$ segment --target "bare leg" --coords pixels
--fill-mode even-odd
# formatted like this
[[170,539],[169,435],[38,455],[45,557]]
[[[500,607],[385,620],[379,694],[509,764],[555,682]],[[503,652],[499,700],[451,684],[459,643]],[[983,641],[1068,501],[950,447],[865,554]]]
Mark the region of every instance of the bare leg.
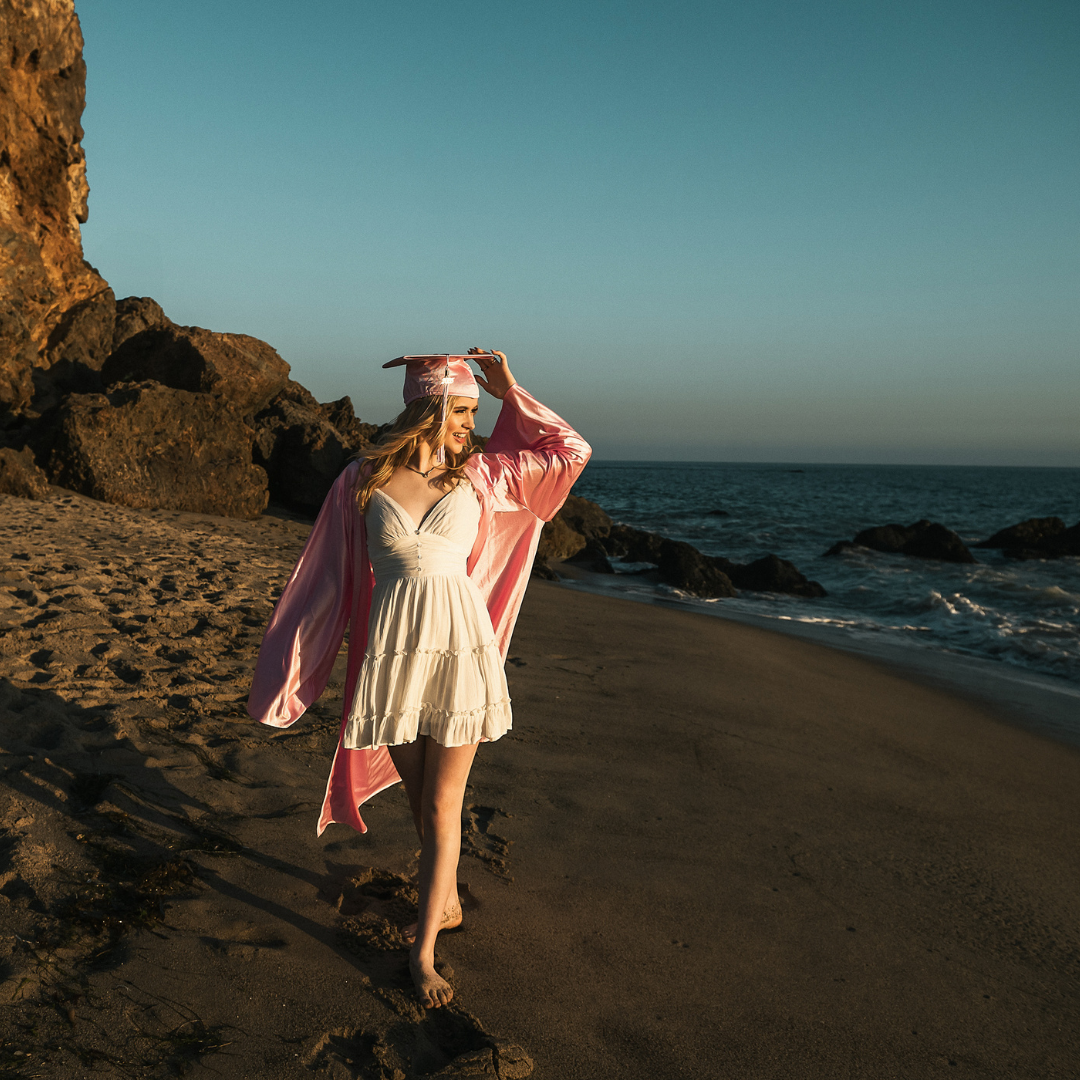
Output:
[[396,769],[404,784],[414,820],[414,825],[422,845],[424,837],[422,811],[422,800],[424,781],[424,768],[426,747],[431,741],[427,736],[419,736],[415,742],[387,747]]
[[448,1004],[453,995],[452,988],[436,973],[434,965],[434,946],[452,890],[456,891],[456,879],[461,839],[461,812],[465,787],[478,744],[456,747],[446,747],[426,738],[421,805],[423,832],[419,879],[419,916],[415,942],[410,953],[410,968],[421,1004],[429,1008]]
[[[395,766],[404,784],[412,813],[416,830],[422,846],[424,838],[423,811],[424,768],[426,757],[426,747],[433,742],[426,736],[420,736],[415,742],[388,747]],[[462,911],[455,882],[447,896],[440,929],[453,929],[462,924]],[[402,939],[410,946],[415,943],[418,923],[412,923],[401,930]]]

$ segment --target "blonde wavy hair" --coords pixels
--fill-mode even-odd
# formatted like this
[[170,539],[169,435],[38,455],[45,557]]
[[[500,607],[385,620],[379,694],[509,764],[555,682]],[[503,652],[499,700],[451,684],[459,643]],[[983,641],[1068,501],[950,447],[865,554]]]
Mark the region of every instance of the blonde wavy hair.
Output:
[[[360,514],[364,513],[374,492],[389,481],[395,469],[408,463],[423,439],[434,447],[440,444],[448,425],[440,422],[441,396],[419,398],[409,403],[372,448],[357,455],[357,459],[364,463],[356,490],[356,499]],[[465,478],[464,470],[469,457],[482,447],[471,434],[462,452],[446,449],[446,471],[429,482],[448,492]],[[456,405],[463,402],[473,403],[476,399],[449,395],[447,413],[448,418]]]

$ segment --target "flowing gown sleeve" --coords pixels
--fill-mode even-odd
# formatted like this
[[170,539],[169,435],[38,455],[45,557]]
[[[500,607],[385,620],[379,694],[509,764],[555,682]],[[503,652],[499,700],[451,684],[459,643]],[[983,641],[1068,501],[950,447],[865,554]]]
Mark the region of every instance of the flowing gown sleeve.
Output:
[[591,447],[568,423],[533,397],[516,383],[504,397],[502,410],[483,453],[473,460],[475,473],[484,477],[499,511],[510,512],[526,509],[543,522],[555,516],[591,455]]
[[297,720],[324,690],[339,651],[353,606],[359,543],[359,517],[352,494],[357,467],[350,467],[341,474],[329,492],[289,579],[277,603],[261,645],[248,702],[248,713],[256,720],[275,727],[287,727]]
[[517,383],[506,393],[500,414],[483,454],[474,456],[469,463],[469,477],[481,495],[483,510],[479,535],[469,561],[469,573],[485,597],[501,653],[505,659],[524,595],[543,523],[556,515],[591,455],[591,447],[567,422],[534,398]]
[[346,823],[361,833],[367,831],[358,808],[368,797],[400,780],[387,751],[354,751],[341,746],[341,738],[365,650],[373,576],[366,548],[366,532],[353,495],[360,466],[352,464],[341,474],[329,493],[275,609],[260,649],[248,702],[248,713],[256,720],[278,728],[290,725],[321,695],[329,679],[347,626],[349,630],[348,664],[343,697],[343,717],[317,829],[320,835],[331,820]]

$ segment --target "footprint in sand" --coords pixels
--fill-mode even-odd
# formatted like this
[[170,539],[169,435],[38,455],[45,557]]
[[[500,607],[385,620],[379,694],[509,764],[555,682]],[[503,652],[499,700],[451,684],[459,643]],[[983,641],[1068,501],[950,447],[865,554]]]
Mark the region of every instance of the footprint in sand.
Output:
[[[431,1075],[466,1078],[494,1077],[500,1080],[521,1080],[532,1075],[535,1067],[533,1061],[519,1045],[488,1033],[477,1018],[452,1004],[447,1007],[421,1014],[407,1008],[395,1009],[404,1018],[386,1031],[366,1031],[361,1028],[327,1032],[316,1041],[308,1061],[308,1068],[317,1073],[342,1065],[353,1075],[399,1077]],[[384,994],[384,999],[393,1007],[396,1003]]]
[[494,832],[493,825],[497,817],[510,818],[509,814],[499,808],[470,804],[464,808],[462,839],[462,854],[478,859],[493,873],[510,880],[508,857],[512,841]]

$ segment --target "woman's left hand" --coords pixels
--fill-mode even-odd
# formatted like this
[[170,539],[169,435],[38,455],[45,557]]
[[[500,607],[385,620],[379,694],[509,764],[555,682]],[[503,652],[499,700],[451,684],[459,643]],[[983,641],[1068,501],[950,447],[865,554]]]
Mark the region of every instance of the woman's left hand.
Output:
[[477,354],[475,361],[481,369],[482,375],[478,376],[477,381],[487,392],[498,399],[502,399],[506,392],[517,383],[508,366],[505,354],[501,352],[474,347],[469,349],[470,356]]

